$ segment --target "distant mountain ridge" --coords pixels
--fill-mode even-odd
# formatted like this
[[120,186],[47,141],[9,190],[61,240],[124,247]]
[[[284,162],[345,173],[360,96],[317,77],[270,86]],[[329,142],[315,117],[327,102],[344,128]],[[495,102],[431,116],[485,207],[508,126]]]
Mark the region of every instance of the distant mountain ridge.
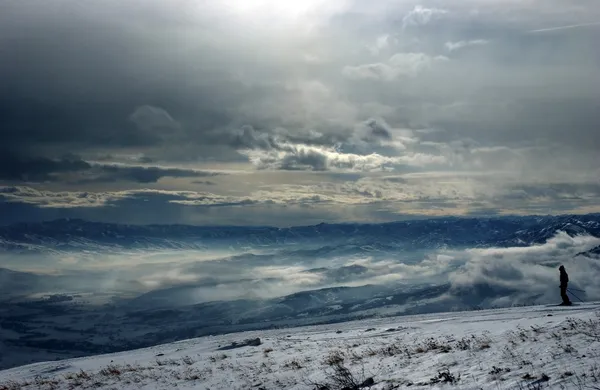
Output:
[[[582,215],[538,216],[515,216],[488,218],[463,218],[453,217],[374,224],[324,224],[284,228],[272,227],[167,225],[129,225],[94,222],[76,219],[63,219],[39,223],[22,223],[0,227],[0,249],[22,251],[56,250],[61,251],[92,249],[96,246],[103,247],[150,249],[157,248],[182,249],[203,249],[234,245],[252,247],[275,245],[290,245],[312,243],[320,245],[319,251],[327,251],[325,244],[331,244],[331,250],[341,250],[339,245],[351,245],[353,251],[358,247],[364,250],[384,250],[389,246],[396,251],[450,247],[523,246],[544,242],[555,235],[560,229],[570,235],[587,234],[600,237],[600,214]],[[310,251],[315,249],[304,246],[304,250]]]

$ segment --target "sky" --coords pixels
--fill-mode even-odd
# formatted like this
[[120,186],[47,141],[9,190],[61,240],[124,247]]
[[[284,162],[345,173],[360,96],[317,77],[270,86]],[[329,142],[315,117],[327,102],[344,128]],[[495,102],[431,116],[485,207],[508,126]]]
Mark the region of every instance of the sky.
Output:
[[451,215],[461,216],[600,212],[600,51],[596,48],[600,33],[600,8],[595,0],[480,0],[442,1],[382,0],[306,0],[300,3],[269,0],[130,0],[0,0],[0,224],[69,217],[130,224],[165,223],[287,226],[349,221],[374,222]]

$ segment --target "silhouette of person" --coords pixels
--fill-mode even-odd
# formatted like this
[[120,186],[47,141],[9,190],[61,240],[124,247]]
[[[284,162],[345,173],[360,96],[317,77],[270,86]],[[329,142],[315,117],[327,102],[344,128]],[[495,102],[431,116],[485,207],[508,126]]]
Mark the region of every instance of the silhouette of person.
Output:
[[560,274],[560,290],[562,301],[561,305],[570,305],[572,304],[567,294],[567,290],[568,282],[569,280],[568,275],[563,265],[562,264],[559,268]]

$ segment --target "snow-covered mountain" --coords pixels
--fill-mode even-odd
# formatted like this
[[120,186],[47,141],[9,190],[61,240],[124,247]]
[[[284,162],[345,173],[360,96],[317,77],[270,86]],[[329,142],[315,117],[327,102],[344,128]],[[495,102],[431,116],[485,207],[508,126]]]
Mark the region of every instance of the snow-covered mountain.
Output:
[[544,242],[560,230],[572,235],[585,234],[600,236],[600,214],[538,217],[457,218],[453,217],[377,224],[323,224],[308,226],[284,228],[268,227],[231,227],[215,226],[207,227],[180,225],[125,225],[91,222],[82,220],[64,219],[40,223],[23,223],[0,227],[0,248],[7,250],[34,251],[74,251],[112,248],[116,250],[130,248],[156,249],[160,248],[177,249],[205,249],[226,246],[260,247],[278,245],[309,245],[305,250],[314,251],[313,245],[320,244],[316,252],[305,253],[309,255],[318,255],[321,251],[338,250],[346,246],[348,251],[363,250],[384,250],[388,248],[407,250],[445,247],[518,246]]
[[373,390],[450,388],[455,389],[595,389],[600,385],[600,315],[598,304],[589,303],[571,307],[542,306],[441,314],[418,315],[346,322],[332,325],[308,326],[291,329],[272,329],[190,339],[143,349],[77,359],[41,363],[0,371],[0,389],[141,389],[278,389],[301,390],[327,389],[332,390],[369,388]]

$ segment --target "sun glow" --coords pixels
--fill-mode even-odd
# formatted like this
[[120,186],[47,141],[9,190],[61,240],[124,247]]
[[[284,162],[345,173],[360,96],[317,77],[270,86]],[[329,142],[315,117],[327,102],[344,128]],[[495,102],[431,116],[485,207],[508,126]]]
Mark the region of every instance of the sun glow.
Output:
[[343,0],[303,0],[299,1],[293,0],[222,0],[222,6],[228,10],[241,16],[256,17],[269,17],[281,19],[299,19],[307,17],[320,16],[327,15],[339,9],[346,2]]

